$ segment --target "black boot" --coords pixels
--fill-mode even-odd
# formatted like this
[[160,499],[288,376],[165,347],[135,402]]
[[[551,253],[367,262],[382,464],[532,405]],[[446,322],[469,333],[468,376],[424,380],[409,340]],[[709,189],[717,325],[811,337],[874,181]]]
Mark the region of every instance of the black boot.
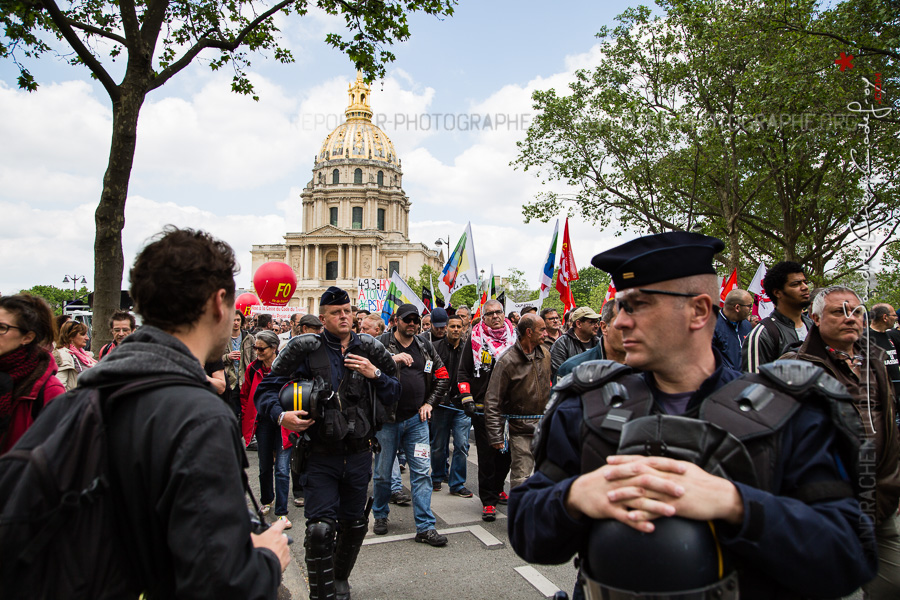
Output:
[[368,518],[354,520],[343,520],[339,522],[339,530],[335,547],[334,562],[334,572],[336,595],[336,600],[350,600],[350,586],[348,580],[351,571],[355,563],[363,541],[368,529]]
[[307,521],[305,543],[305,559],[309,578],[310,600],[331,600],[335,599],[334,556],[335,528],[334,520],[326,519]]

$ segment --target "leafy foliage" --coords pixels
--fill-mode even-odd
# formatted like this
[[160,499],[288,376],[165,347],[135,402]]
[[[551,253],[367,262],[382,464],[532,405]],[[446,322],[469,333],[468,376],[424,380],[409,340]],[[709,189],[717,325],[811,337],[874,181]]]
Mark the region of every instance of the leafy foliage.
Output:
[[[19,291],[23,294],[28,294],[45,299],[53,310],[55,315],[62,315],[66,303],[73,300],[73,290],[60,288],[50,285],[36,285],[31,288]],[[75,296],[79,299],[87,298],[89,291],[84,285]]]
[[[817,283],[834,277],[862,259],[854,231],[863,221],[883,235],[892,235],[896,226],[897,184],[900,150],[895,118],[867,118],[846,108],[852,102],[866,103],[870,90],[860,76],[879,72],[885,81],[899,81],[898,62],[872,54],[851,73],[841,73],[833,62],[842,47],[836,39],[788,30],[771,19],[777,5],[744,0],[662,0],[663,15],[655,17],[647,6],[626,10],[615,29],[602,29],[603,57],[593,71],[579,71],[564,94],[551,89],[532,94],[537,115],[513,165],[576,190],[571,196],[548,190],[524,207],[525,218],[548,220],[564,210],[605,226],[654,233],[671,230],[695,230],[726,239],[725,272],[738,268],[745,286],[759,261],[797,260],[807,265]],[[792,10],[813,25],[834,18],[808,0],[790,3]],[[870,187],[851,160],[851,152],[870,157]]]
[[[95,253],[94,341],[101,344],[109,340],[109,333],[103,325],[118,306],[124,268],[122,233],[126,200],[136,146],[138,117],[146,95],[186,68],[202,53],[213,71],[229,66],[233,69],[232,90],[258,99],[247,73],[250,52],[270,52],[280,63],[294,60],[289,50],[279,46],[274,18],[276,14],[303,16],[314,6],[330,15],[343,15],[347,34],[328,34],[325,42],[346,54],[369,81],[384,75],[384,65],[395,57],[386,47],[410,38],[408,13],[421,12],[441,18],[453,14],[455,0],[240,0],[51,0],[0,0],[0,57],[12,60],[19,70],[18,86],[34,92],[38,84],[25,63],[55,52],[72,65],[84,65],[107,92],[112,103],[113,127],[109,158],[96,215]],[[124,56],[125,68],[121,81],[115,82],[103,61],[106,56],[111,63]],[[61,46],[71,48],[71,52],[56,49]]]

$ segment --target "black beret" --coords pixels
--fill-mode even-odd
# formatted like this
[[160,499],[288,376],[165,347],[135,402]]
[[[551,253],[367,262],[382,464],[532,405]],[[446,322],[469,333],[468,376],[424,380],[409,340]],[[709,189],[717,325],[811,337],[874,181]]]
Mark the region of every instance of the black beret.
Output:
[[340,305],[350,304],[349,296],[345,290],[335,286],[330,286],[321,297],[319,306]]
[[610,273],[616,290],[621,290],[701,274],[716,274],[712,263],[714,255],[724,249],[724,243],[717,238],[689,232],[667,232],[659,234],[641,237],[596,255],[591,261],[594,266]]

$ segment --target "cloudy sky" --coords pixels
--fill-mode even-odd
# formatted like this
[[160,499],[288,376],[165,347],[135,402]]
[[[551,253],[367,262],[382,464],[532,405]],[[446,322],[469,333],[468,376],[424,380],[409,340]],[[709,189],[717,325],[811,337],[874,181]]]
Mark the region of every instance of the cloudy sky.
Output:
[[[394,48],[397,60],[389,66],[386,79],[374,83],[371,101],[376,121],[392,140],[402,162],[405,190],[411,201],[410,238],[431,246],[438,237],[458,238],[468,221],[472,221],[479,267],[505,274],[512,267],[520,268],[536,288],[554,223],[524,223],[521,207],[543,188],[538,179],[509,166],[533,116],[530,95],[535,89],[564,89],[574,70],[596,64],[599,46],[594,34],[631,4],[627,2],[566,1],[557,3],[503,0],[462,0],[452,18],[441,21],[424,15],[411,19],[412,39]],[[300,191],[311,178],[312,160],[324,137],[343,119],[348,83],[356,77],[350,60],[323,43],[326,33],[341,30],[341,19],[313,13],[303,18],[280,19],[284,45],[291,49],[297,62],[285,66],[255,55],[250,73],[261,101],[231,93],[229,73],[214,73],[200,60],[147,98],[140,117],[137,152],[129,190],[124,239],[127,266],[146,239],[167,223],[203,228],[228,241],[237,250],[243,269],[237,284],[250,287],[250,245],[281,242],[285,231],[301,231]],[[0,244],[0,292],[7,294],[39,284],[61,285],[64,274],[84,274],[93,289],[93,217],[108,156],[112,116],[104,89],[89,78],[86,71],[50,57],[26,64],[42,86],[34,94],[18,90],[14,65],[0,62]],[[587,266],[592,255],[622,241],[574,218],[570,225],[577,266]],[[491,115],[491,128],[484,127],[484,115]],[[481,126],[463,128],[479,117]]]

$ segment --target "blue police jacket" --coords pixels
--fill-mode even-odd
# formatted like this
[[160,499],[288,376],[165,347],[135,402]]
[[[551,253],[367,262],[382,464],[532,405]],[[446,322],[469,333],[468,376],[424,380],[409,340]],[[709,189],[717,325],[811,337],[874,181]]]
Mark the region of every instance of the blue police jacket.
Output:
[[[743,600],[744,579],[751,578],[764,582],[788,597],[839,597],[849,594],[876,575],[876,553],[871,520],[862,514],[857,499],[849,497],[807,504],[790,496],[793,491],[810,483],[841,479],[832,452],[835,439],[831,422],[824,412],[811,405],[803,405],[782,429],[780,463],[776,465],[773,491],[766,491],[735,482],[744,504],[744,521],[739,527],[717,522],[716,529],[720,545],[735,558],[741,571]],[[565,502],[576,475],[555,482],[538,470],[524,483],[510,491],[508,531],[513,549],[529,563],[562,564],[584,548],[591,528],[589,518],[573,518],[566,509]],[[583,408],[580,396],[565,398],[542,424],[542,436],[548,436],[546,454],[567,473],[580,474]],[[741,374],[720,365],[714,374],[705,381],[689,403],[688,409]],[[646,373],[642,375],[654,391],[653,377]]]

